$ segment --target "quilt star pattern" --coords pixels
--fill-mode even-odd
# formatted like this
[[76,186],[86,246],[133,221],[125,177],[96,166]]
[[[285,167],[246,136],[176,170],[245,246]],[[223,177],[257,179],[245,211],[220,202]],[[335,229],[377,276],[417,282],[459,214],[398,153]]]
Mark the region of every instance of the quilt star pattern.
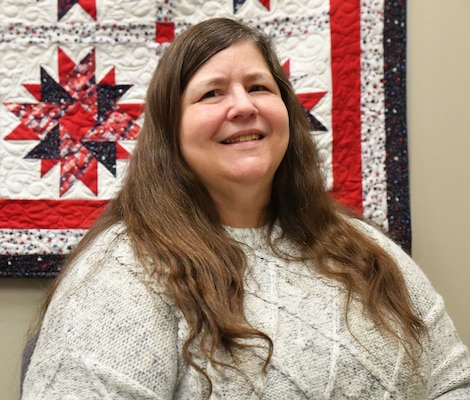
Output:
[[64,258],[73,249],[119,188],[141,126],[146,87],[162,53],[175,37],[190,26],[207,18],[219,16],[231,17],[256,26],[270,36],[295,90],[322,156],[324,176],[331,195],[383,228],[410,253],[411,247],[408,175],[406,112],[406,1],[370,0],[79,0],[51,0],[31,1],[3,0],[0,5],[0,204],[0,277],[53,277],[59,272]]
[[59,196],[65,195],[77,181],[82,181],[94,195],[98,195],[98,161],[116,178],[116,158],[128,158],[129,153],[119,145],[119,140],[136,140],[139,128],[134,119],[142,112],[140,104],[119,104],[118,101],[132,85],[116,85],[114,67],[97,83],[95,75],[95,51],[91,50],[77,65],[58,47],[58,65],[59,81],[55,81],[42,66],[40,70],[40,84],[22,84],[38,102],[34,103],[4,103],[5,107],[17,116],[20,121],[19,125],[10,133],[5,136],[4,141],[31,140],[39,142],[23,158],[40,160],[40,177],[45,176],[56,164],[60,164]]

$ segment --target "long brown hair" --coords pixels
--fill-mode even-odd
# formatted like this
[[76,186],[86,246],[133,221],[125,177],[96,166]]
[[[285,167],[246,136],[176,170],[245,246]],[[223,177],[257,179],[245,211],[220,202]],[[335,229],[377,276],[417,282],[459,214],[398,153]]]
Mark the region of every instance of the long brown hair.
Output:
[[[128,167],[123,187],[68,260],[64,270],[97,235],[118,221],[122,221],[139,258],[149,269],[155,280],[163,276],[167,291],[184,314],[190,328],[183,350],[184,360],[208,377],[194,361],[189,346],[197,340],[200,353],[216,366],[227,366],[215,356],[220,348],[234,357],[248,345],[245,339],[260,338],[266,343],[266,367],[272,354],[272,342],[265,334],[248,325],[243,308],[244,290],[243,283],[246,266],[245,255],[235,241],[226,233],[210,195],[183,160],[178,145],[181,99],[187,83],[200,66],[215,54],[241,40],[249,40],[257,46],[264,57],[279,88],[289,114],[290,137],[288,148],[274,178],[271,200],[266,213],[269,233],[277,223],[285,236],[301,249],[306,260],[313,260],[317,271],[342,283],[349,293],[346,309],[353,295],[365,304],[367,317],[400,340],[408,351],[418,346],[425,326],[412,310],[405,282],[396,263],[385,251],[354,227],[344,215],[344,211],[326,191],[316,148],[311,138],[306,119],[288,79],[267,37],[255,29],[230,19],[216,18],[198,24],[180,34],[164,53],[151,80],[147,93],[144,123]],[[59,277],[49,296],[60,281]]]

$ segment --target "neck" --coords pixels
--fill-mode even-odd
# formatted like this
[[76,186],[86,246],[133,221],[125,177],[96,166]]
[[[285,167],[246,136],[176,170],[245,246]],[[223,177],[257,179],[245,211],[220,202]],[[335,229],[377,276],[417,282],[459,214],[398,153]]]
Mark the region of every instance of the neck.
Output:
[[236,228],[251,228],[264,226],[266,221],[266,208],[269,203],[270,197],[270,190],[251,190],[245,187],[234,191],[230,193],[211,193],[223,224],[229,226]]
[[242,210],[241,208],[237,210],[227,210],[223,211],[219,209],[220,214],[222,222],[224,225],[236,228],[254,228],[263,226],[265,223],[265,211],[253,212],[249,209]]

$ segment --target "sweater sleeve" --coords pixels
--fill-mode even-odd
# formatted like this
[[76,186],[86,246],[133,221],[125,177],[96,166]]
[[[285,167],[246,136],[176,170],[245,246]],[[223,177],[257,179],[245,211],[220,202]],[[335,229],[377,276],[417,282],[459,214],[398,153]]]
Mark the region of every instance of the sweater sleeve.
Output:
[[55,294],[44,319],[36,347],[23,386],[22,400],[134,399],[153,399],[157,400],[172,399],[178,375],[178,321],[172,306],[162,296],[147,288],[136,272],[137,267],[130,246],[124,241],[113,238],[109,232],[79,257],[71,267]]
[[424,319],[425,322],[429,328],[429,337],[425,343],[425,352],[428,356],[431,363],[432,370],[431,372],[430,399],[435,399],[448,400],[470,398],[470,358],[467,347],[460,340],[452,322],[444,307],[444,302],[440,296],[436,295],[436,300],[434,305],[430,310]]
[[465,399],[470,399],[470,357],[468,349],[461,341],[451,319],[446,311],[443,298],[437,293],[424,273],[414,261],[395,243],[381,233],[370,227],[362,225],[359,229],[363,229],[386,250],[397,262],[405,278],[413,307],[418,315],[428,327],[429,333],[428,337],[423,339],[423,357],[427,358],[426,362],[430,367],[428,379],[429,392],[428,399],[450,400]]

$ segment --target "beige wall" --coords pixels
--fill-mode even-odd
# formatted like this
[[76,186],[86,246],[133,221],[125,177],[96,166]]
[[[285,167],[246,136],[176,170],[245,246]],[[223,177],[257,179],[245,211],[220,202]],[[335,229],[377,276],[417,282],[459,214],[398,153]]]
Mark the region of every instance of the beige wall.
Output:
[[[414,242],[414,256],[445,298],[448,308],[465,343],[470,346],[470,322],[467,311],[470,304],[470,213],[467,208],[470,201],[470,33],[470,2],[466,0],[454,0],[443,5],[441,0],[408,0],[409,5],[408,26],[409,52],[408,58],[409,130],[411,181],[412,223]],[[33,280],[0,280],[0,397],[5,400],[17,399],[21,347],[24,343],[28,323],[36,311],[43,289],[44,282]]]
[[5,400],[15,400],[19,398],[19,381],[22,349],[25,343],[28,329],[37,309],[44,292],[45,280],[11,279],[0,279],[0,399]]
[[464,342],[470,346],[470,186],[470,2],[466,0],[453,0],[445,3],[437,0],[408,0],[408,112],[412,223],[413,235],[413,256],[427,274],[436,288],[445,298],[448,311],[453,319]]

